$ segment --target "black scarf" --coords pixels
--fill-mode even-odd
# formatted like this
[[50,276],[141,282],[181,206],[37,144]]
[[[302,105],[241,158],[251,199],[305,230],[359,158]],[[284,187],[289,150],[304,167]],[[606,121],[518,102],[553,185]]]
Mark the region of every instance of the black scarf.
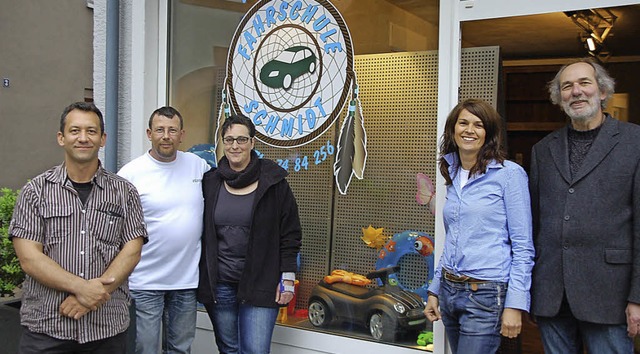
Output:
[[226,156],[223,156],[218,165],[217,170],[220,174],[222,178],[227,184],[229,186],[236,189],[243,188],[253,183],[258,180],[260,173],[260,166],[259,159],[255,151],[251,149],[251,158],[249,163],[245,169],[239,172],[232,169]]

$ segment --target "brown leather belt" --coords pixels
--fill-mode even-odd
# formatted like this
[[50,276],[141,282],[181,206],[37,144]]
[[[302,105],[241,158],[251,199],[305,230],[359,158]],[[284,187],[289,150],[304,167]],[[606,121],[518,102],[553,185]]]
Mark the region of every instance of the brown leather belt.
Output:
[[446,270],[443,270],[443,275],[445,279],[453,282],[462,283],[485,283],[488,281],[474,278],[467,276],[457,276],[451,273]]

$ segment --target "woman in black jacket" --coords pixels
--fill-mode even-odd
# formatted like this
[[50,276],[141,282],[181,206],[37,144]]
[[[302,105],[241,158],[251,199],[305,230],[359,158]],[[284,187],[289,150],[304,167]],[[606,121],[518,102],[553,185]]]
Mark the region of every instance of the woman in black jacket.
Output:
[[297,255],[301,245],[301,230],[296,201],[286,179],[288,173],[273,161],[259,158],[254,150],[255,125],[244,115],[232,115],[222,124],[222,139],[225,155],[219,162],[218,167],[207,172],[203,178],[203,185],[205,204],[198,299],[205,307],[213,324],[217,346],[220,353],[269,353],[271,338],[280,306],[286,305],[293,297]]

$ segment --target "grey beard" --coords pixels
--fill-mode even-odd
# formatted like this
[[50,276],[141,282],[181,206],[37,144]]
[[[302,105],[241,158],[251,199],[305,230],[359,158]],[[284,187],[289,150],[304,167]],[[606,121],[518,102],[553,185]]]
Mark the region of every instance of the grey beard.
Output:
[[594,106],[589,106],[589,109],[584,111],[579,114],[572,110],[569,104],[563,104],[562,107],[564,111],[569,117],[572,121],[585,122],[595,117],[595,116],[598,111],[599,105],[598,107]]

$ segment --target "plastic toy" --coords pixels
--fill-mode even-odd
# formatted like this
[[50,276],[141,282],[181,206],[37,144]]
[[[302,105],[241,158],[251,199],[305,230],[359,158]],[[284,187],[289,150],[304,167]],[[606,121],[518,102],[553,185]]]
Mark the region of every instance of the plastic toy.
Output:
[[366,277],[362,275],[349,272],[342,270],[335,270],[331,272],[331,274],[324,277],[323,279],[326,283],[331,284],[339,282],[344,283],[351,284],[359,286],[365,286],[370,284],[371,280]]
[[366,228],[362,228],[363,235],[361,238],[366,245],[371,248],[374,248],[378,250],[382,248],[385,244],[388,241],[389,237],[383,234],[384,228],[375,228],[370,225]]
[[389,275],[399,271],[399,265],[372,272],[365,276],[369,279],[379,278],[383,285],[375,288],[371,288],[340,282],[330,284],[323,280],[318,283],[314,288],[309,299],[308,317],[313,326],[324,327],[335,321],[355,323],[368,327],[373,338],[385,341],[394,341],[398,332],[423,329],[426,322],[423,299],[418,295],[412,292],[403,290],[396,286],[390,285],[388,281]]
[[422,331],[418,336],[416,343],[421,346],[425,346],[433,343],[433,332],[431,331]]
[[398,286],[404,290],[409,290],[418,294],[426,301],[428,296],[427,291],[429,284],[433,278],[434,268],[434,257],[433,255],[434,245],[433,241],[429,235],[423,232],[415,231],[406,231],[394,235],[390,241],[380,250],[376,265],[376,269],[381,269],[395,266],[404,255],[413,253],[423,257],[427,271],[427,277],[423,285],[415,289],[407,287],[398,281],[397,274],[389,274],[389,281],[397,283]]

